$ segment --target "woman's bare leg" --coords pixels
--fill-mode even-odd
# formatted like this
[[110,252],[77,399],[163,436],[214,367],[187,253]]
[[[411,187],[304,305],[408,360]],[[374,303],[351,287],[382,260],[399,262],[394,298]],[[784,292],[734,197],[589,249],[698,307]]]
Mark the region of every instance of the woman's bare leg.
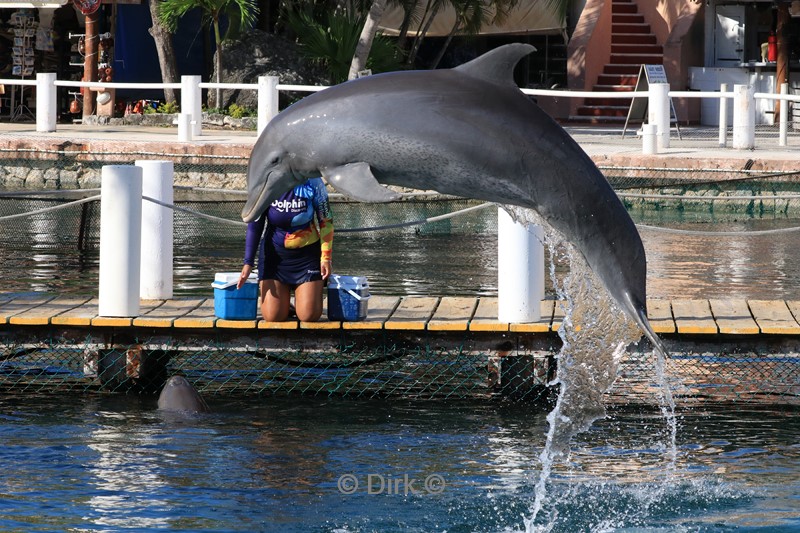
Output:
[[262,280],[260,286],[262,302],[261,307],[263,319],[270,322],[279,322],[286,321],[289,313],[290,295],[290,287],[277,280]]
[[323,306],[322,292],[323,286],[323,280],[304,282],[295,288],[295,307],[297,316],[300,321],[314,322],[319,320],[322,314]]

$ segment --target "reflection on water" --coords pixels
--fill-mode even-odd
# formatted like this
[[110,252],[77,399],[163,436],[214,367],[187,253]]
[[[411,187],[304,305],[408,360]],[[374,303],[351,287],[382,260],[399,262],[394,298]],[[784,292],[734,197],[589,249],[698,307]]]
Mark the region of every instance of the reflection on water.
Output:
[[[0,479],[0,531],[135,530],[323,532],[521,531],[530,505],[546,428],[544,412],[525,405],[496,404],[359,401],[308,398],[239,400],[208,398],[213,414],[188,417],[166,416],[155,410],[156,398],[112,397],[63,399],[0,397],[0,461],[9,466]],[[682,411],[675,473],[666,481],[663,474],[663,450],[657,435],[664,422],[655,411],[618,408],[576,438],[567,461],[554,466],[550,494],[539,520],[552,531],[796,531],[800,524],[796,502],[800,494],[800,424],[797,411],[695,410]],[[427,490],[423,480],[440,475],[443,490]],[[350,491],[340,485],[341,476],[353,476]],[[393,479],[400,491],[389,492],[387,481]],[[406,495],[404,483],[417,480]]]
[[[497,295],[496,211],[491,208],[470,213],[467,217],[416,227],[380,232],[337,234],[334,249],[334,272],[367,276],[374,294]],[[795,233],[761,236],[686,236],[640,230],[648,256],[648,295],[652,298],[725,298],[800,299],[800,250]],[[88,246],[79,251],[77,237],[81,223],[81,207],[0,224],[0,277],[3,291],[49,291],[65,293],[91,293],[96,291],[98,263],[97,234],[98,216],[90,218],[86,228]],[[216,272],[240,270],[245,231],[176,212],[175,223],[174,275],[176,296],[210,295],[210,284]],[[687,212],[636,212],[636,222],[707,231],[743,231],[800,225],[800,220],[788,218],[766,219],[696,217]],[[368,227],[405,220],[414,220],[464,207],[459,204],[424,208],[416,204],[402,213],[380,211],[384,207],[368,206],[357,208],[338,206],[337,227]],[[189,207],[235,220],[241,203],[194,202]],[[43,207],[39,202],[1,200],[0,215]],[[555,294],[546,276],[548,295]]]

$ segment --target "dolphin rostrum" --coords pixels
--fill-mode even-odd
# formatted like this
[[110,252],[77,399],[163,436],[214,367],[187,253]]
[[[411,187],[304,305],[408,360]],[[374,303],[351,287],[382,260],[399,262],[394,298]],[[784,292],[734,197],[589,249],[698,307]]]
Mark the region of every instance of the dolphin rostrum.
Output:
[[192,385],[183,376],[172,376],[166,383],[163,388],[158,399],[158,409],[164,411],[176,411],[190,413],[205,413],[210,411],[206,403]]
[[398,195],[379,184],[396,185],[534,209],[579,250],[619,306],[638,324],[658,349],[664,348],[648,323],[646,311],[646,259],[643,244],[630,216],[596,165],[564,129],[517,88],[512,75],[517,62],[536,48],[519,43],[502,46],[453,69],[385,73],[353,80],[310,95],[283,111],[269,123],[254,146],[248,166],[248,198],[241,215],[245,223],[256,219],[283,193],[311,177],[322,175],[334,188],[355,199],[373,202],[394,200]]

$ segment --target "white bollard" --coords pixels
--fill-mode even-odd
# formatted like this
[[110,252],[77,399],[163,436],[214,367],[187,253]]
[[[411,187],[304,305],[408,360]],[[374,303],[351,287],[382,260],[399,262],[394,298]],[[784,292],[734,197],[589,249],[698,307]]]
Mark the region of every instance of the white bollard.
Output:
[[57,95],[55,83],[56,79],[56,73],[37,73],[36,78],[36,132],[56,132],[57,110]]
[[657,125],[658,150],[663,150],[669,148],[670,144],[670,102],[668,94],[669,90],[669,84],[663,83],[654,83],[649,85],[648,110],[648,123]]
[[131,165],[111,165],[102,167],[101,180],[101,214],[99,280],[99,315],[110,317],[136,317],[140,311],[140,298],[139,294],[140,278],[141,222],[142,168]]
[[202,134],[202,93],[199,85],[201,81],[201,77],[197,75],[185,75],[181,77],[181,108],[183,113],[189,113],[192,118],[192,137],[200,137]]
[[[173,297],[173,210],[154,203],[143,198],[141,202],[141,279],[139,296],[143,299],[169,299]],[[142,196],[152,198],[168,204],[173,204],[174,167],[172,161],[136,160],[136,166],[142,168]]]
[[[787,146],[788,124],[788,116],[789,100],[780,100],[779,125],[779,146]],[[788,83],[782,83],[780,89],[780,95],[788,95]]]
[[541,301],[544,297],[544,260],[543,229],[538,225],[517,223],[503,208],[498,208],[498,318],[499,322],[524,323],[539,320],[541,312]]
[[[728,99],[724,97],[719,99],[719,147],[724,148],[727,144],[727,121]],[[728,93],[728,84],[724,83],[720,85],[720,93]]]
[[258,78],[258,106],[257,133],[258,137],[272,118],[278,114],[279,110],[279,92],[277,88],[280,79],[276,76],[262,76]]
[[732,148],[741,150],[746,149],[752,150],[755,146],[755,108],[754,91],[753,87],[745,85],[734,85],[734,92],[733,137]]
[[643,154],[649,155],[658,154],[658,147],[657,124],[642,124]]
[[193,137],[192,132],[192,115],[189,113],[182,113],[184,112],[178,114],[178,138],[179,142],[191,142]]

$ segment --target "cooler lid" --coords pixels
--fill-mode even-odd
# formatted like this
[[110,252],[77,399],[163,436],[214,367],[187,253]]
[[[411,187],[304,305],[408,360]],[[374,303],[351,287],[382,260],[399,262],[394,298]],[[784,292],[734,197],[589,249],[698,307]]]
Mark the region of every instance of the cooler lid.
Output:
[[328,289],[358,290],[367,289],[370,287],[369,286],[367,278],[362,276],[353,276],[332,274],[328,281]]
[[[211,286],[216,289],[225,289],[229,287],[234,286],[237,284],[241,272],[224,272],[215,274],[215,279]],[[256,272],[252,272],[248,278],[247,283],[257,283],[257,277]]]

